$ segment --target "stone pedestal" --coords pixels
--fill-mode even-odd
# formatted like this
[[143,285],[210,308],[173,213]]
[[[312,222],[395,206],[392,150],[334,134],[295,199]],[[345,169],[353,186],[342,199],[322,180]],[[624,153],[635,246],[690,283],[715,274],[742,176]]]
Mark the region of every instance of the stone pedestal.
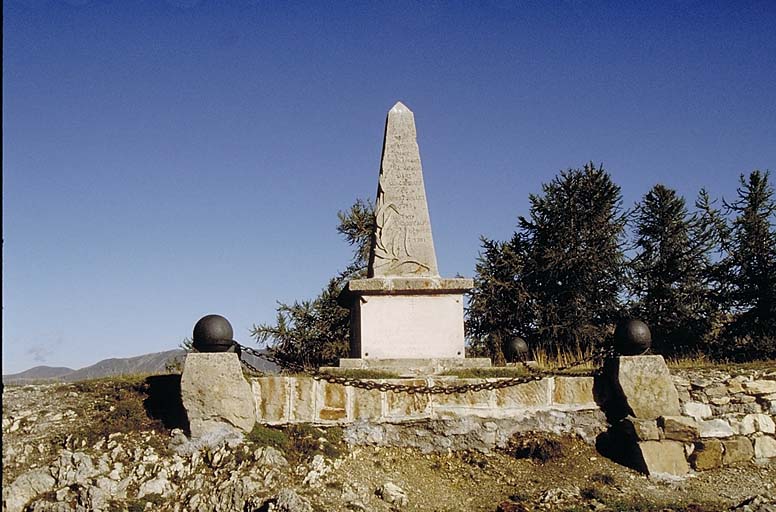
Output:
[[464,358],[463,293],[473,285],[471,279],[414,278],[374,278],[350,281],[343,298],[351,307],[351,338],[350,357],[360,359],[419,359],[436,358],[451,359]]
[[189,353],[186,357],[181,382],[181,392],[182,402],[188,417],[192,438],[199,438],[220,424],[226,423],[247,432],[253,429],[256,419],[256,413],[253,393],[250,385],[243,376],[241,364],[236,353]]

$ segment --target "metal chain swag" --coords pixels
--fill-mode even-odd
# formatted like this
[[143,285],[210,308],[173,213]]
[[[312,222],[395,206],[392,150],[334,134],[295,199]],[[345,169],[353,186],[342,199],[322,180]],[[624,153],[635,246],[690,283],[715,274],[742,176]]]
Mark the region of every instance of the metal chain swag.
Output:
[[[496,381],[490,381],[473,384],[467,384],[447,386],[441,385],[411,385],[381,382],[371,379],[359,379],[339,376],[287,361],[235,342],[239,350],[249,353],[256,357],[275,364],[286,370],[309,375],[315,379],[325,381],[329,383],[369,390],[389,391],[397,393],[420,394],[455,394],[500,389],[536,381],[548,377],[560,375],[569,370],[599,359],[603,359],[613,355],[613,349],[603,349],[595,350],[588,356],[582,359],[558,368],[551,372],[534,368],[522,360],[522,365],[530,375],[519,377],[501,378]],[[241,360],[248,369],[259,374],[263,373],[248,362]]]

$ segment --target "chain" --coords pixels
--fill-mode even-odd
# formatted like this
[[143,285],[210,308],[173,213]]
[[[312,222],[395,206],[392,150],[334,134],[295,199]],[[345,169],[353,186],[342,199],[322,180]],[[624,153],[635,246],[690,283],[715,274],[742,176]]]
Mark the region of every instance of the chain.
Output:
[[[502,378],[473,384],[449,385],[411,385],[383,382],[373,379],[361,379],[339,376],[291,362],[252,348],[237,344],[240,350],[251,354],[256,357],[277,365],[286,370],[309,375],[318,380],[322,380],[332,384],[336,384],[368,390],[389,391],[397,393],[420,394],[454,394],[501,389],[540,380],[547,377],[561,375],[567,371],[591,362],[609,357],[614,354],[611,349],[601,349],[594,351],[588,356],[582,359],[560,367],[551,372],[533,367],[525,361],[520,362],[530,375],[518,377]],[[263,374],[259,369],[242,359],[243,364],[252,371]]]

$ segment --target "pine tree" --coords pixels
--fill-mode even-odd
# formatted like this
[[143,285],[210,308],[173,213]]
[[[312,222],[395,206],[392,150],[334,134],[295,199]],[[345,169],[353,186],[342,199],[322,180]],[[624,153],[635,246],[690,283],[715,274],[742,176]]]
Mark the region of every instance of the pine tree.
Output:
[[686,354],[700,350],[706,341],[715,314],[710,287],[712,263],[710,254],[716,241],[712,227],[713,211],[707,194],[702,190],[697,203],[700,212],[690,215],[687,210],[685,200],[673,190],[659,184],[649,191],[635,210],[635,255],[629,266],[629,287],[636,300],[632,307],[633,313],[651,327],[654,350],[667,355]]
[[495,365],[502,365],[505,361],[505,344],[515,336],[526,338],[530,337],[530,326],[532,322],[532,308],[530,297],[522,282],[525,255],[524,244],[517,233],[510,242],[499,242],[482,237],[481,241],[483,249],[476,265],[474,287],[470,294],[466,325],[472,352],[486,353]]
[[618,296],[623,286],[624,264],[621,242],[625,221],[621,208],[620,190],[603,168],[588,164],[582,169],[566,171],[542,187],[543,195],[530,195],[531,208],[528,220],[520,216],[516,233],[509,242],[501,243],[484,239],[468,313],[467,328],[475,346],[486,346],[496,362],[500,360],[503,344],[516,334],[527,339],[534,348],[543,348],[548,351],[583,351],[603,343],[619,315],[620,304]]
[[524,282],[536,305],[534,341],[550,350],[584,351],[603,343],[611,327],[620,314],[619,294],[624,282],[624,258],[621,242],[626,219],[622,212],[620,189],[601,165],[598,169],[591,163],[579,169],[562,172],[551,182],[542,186],[543,195],[530,195],[531,208],[529,218],[519,218],[519,228],[529,245]]
[[273,355],[286,361],[311,367],[335,363],[338,358],[347,356],[349,348],[349,310],[338,305],[337,299],[345,284],[350,278],[365,277],[370,239],[374,230],[374,217],[372,203],[358,199],[347,211],[338,212],[339,223],[337,230],[354,249],[353,258],[345,270],[333,278],[315,299],[294,302],[293,304],[279,303],[275,323],[254,325],[250,333],[259,343],[266,344]]
[[769,173],[755,170],[746,178],[741,174],[737,201],[727,205],[730,212],[735,215],[732,225],[730,243],[727,256],[723,262],[727,287],[727,300],[736,317],[726,331],[724,337],[733,358],[763,358],[776,356],[776,234],[774,230],[774,215],[776,211],[772,187],[769,183]]

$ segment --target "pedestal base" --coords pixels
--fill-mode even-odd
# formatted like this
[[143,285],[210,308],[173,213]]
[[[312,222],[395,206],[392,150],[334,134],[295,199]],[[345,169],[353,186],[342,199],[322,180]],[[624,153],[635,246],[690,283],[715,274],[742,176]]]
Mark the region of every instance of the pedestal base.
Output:
[[448,358],[400,359],[385,359],[341,358],[338,367],[325,367],[320,370],[334,373],[356,369],[383,371],[397,374],[400,377],[408,377],[438,375],[452,370],[476,368],[491,368],[491,362],[489,358]]

